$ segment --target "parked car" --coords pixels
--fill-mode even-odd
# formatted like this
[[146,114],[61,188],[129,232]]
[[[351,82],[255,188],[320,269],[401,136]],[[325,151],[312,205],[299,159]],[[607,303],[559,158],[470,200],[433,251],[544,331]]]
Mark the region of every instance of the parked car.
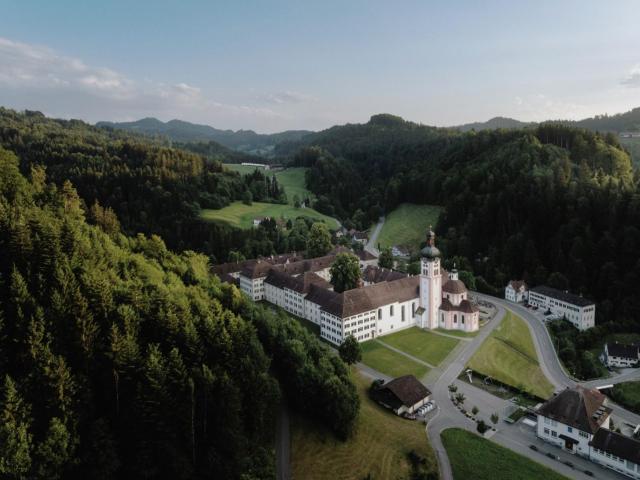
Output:
[[532,444],[532,445],[529,446],[530,449],[534,451],[538,451],[538,447],[537,446]]
[[558,457],[554,454],[549,452],[545,455],[549,458],[556,460],[558,460]]
[[563,461],[563,463],[571,468],[575,468],[574,464],[572,462],[568,461]]
[[594,476],[593,472],[586,470],[584,472],[585,475],[592,477]]

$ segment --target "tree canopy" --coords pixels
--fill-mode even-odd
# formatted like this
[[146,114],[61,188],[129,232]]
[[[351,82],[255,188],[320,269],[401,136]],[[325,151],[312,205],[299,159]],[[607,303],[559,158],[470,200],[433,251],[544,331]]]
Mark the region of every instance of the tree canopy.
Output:
[[330,268],[331,282],[335,291],[340,293],[357,287],[361,277],[361,272],[358,257],[350,253],[339,253]]

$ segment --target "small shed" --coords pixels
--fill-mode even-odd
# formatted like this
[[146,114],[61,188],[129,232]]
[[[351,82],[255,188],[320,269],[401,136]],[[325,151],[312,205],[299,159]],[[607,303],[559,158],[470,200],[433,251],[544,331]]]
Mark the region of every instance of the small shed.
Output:
[[372,398],[383,406],[392,410],[398,415],[405,413],[413,413],[420,407],[429,401],[431,393],[414,375],[406,375],[390,381],[380,386],[372,392]]

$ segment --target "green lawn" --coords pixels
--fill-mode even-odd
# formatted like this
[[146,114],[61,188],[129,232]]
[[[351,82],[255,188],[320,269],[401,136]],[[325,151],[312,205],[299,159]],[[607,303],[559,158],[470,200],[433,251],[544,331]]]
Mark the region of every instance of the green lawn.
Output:
[[427,205],[420,205],[405,203],[400,205],[394,210],[386,216],[385,222],[378,238],[378,241],[382,247],[388,247],[396,245],[404,246],[410,249],[417,250],[421,242],[425,240],[427,230],[429,225],[436,226],[442,207]]
[[319,221],[323,221],[328,225],[330,229],[334,229],[338,227],[338,221],[330,217],[322,214],[310,208],[301,209],[297,209],[290,205],[273,204],[269,203],[254,202],[250,206],[238,201],[218,210],[206,209],[201,211],[201,218],[207,221],[228,223],[234,226],[238,226],[242,228],[248,228],[252,227],[254,218],[259,217],[269,217],[289,219],[294,219],[300,216],[305,216]]
[[540,479],[551,480],[566,480],[568,479],[547,467],[470,432],[460,429],[452,428],[442,431],[441,437],[452,467],[454,480],[536,480]]
[[611,395],[612,399],[616,402],[634,412],[640,413],[640,384],[639,380],[634,382],[625,382],[616,384],[612,390]]
[[437,477],[437,467],[433,452],[425,436],[424,425],[418,422],[405,420],[384,409],[369,399],[366,390],[372,381],[356,374],[354,379],[357,386],[361,402],[361,408],[354,435],[345,442],[339,441],[328,431],[297,416],[292,417],[291,428],[291,470],[293,479],[318,480],[361,480],[371,474],[371,478],[377,480],[392,480],[410,477],[411,468],[407,458],[407,453],[412,450],[427,460],[427,469]]
[[434,366],[438,366],[451,351],[460,342],[458,340],[428,332],[417,327],[413,327],[393,334],[382,336],[379,340],[407,353]]
[[476,336],[479,332],[466,332],[454,330],[448,330],[440,328],[437,328],[435,331],[445,334],[463,338],[472,338]]
[[468,367],[482,374],[490,376],[502,383],[524,390],[543,399],[547,398],[552,394],[554,389],[552,385],[544,375],[539,365],[533,342],[527,325],[521,318],[507,310],[506,317],[484,342],[468,363]]
[[[314,197],[312,193],[306,188],[305,175],[307,168],[301,167],[294,167],[276,171],[274,172],[270,170],[266,171],[259,169],[271,177],[274,173],[279,183],[284,187],[288,201],[292,206],[294,196],[297,195],[301,200],[307,197]],[[236,171],[242,174],[252,173],[256,167],[249,166],[245,166],[238,164],[224,164],[224,166],[231,170]]]
[[398,377],[403,375],[412,374],[419,379],[428,373],[430,369],[426,366],[418,363],[392,350],[373,340],[361,343],[362,351],[362,362],[372,368],[384,374],[394,377]]

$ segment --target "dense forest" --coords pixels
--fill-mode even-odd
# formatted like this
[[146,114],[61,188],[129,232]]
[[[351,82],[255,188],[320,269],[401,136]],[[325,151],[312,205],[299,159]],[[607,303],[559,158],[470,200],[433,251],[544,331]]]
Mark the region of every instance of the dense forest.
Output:
[[478,288],[498,294],[510,278],[523,278],[531,284],[549,283],[557,287],[582,293],[598,301],[598,322],[614,321],[640,331],[640,302],[634,288],[640,281],[640,189],[628,155],[621,147],[617,136],[553,124],[546,124],[528,130],[499,130],[463,133],[418,125],[390,115],[376,115],[366,124],[335,127],[311,136],[309,143],[282,145],[282,149],[295,163],[309,167],[307,185],[318,197],[317,208],[360,226],[370,225],[381,211],[391,211],[401,202],[441,204],[446,207],[438,225],[439,243],[450,258],[454,256],[478,277]]
[[[344,362],[294,320],[245,300],[235,286],[224,284],[209,273],[208,257],[191,251],[173,254],[158,235],[127,237],[120,232],[117,217],[96,204],[89,212],[69,180],[56,187],[41,164],[31,164],[28,178],[20,173],[17,156],[0,148],[0,351],[0,474],[1,478],[81,479],[141,478],[158,479],[197,478],[254,479],[274,477],[274,413],[283,394],[292,408],[330,428],[342,439],[348,435],[358,412],[358,398]],[[44,149],[54,156],[56,149]]]
[[29,173],[31,167],[37,165],[45,167],[48,178],[59,186],[67,179],[76,187],[81,198],[90,208],[96,201],[114,211],[125,233],[133,235],[139,233],[160,235],[171,249],[181,250],[190,248],[209,255],[217,261],[226,261],[229,250],[240,250],[248,258],[287,251],[290,247],[286,237],[266,234],[257,230],[241,230],[227,225],[203,223],[199,217],[202,208],[221,208],[233,201],[246,199],[249,193],[252,201],[287,203],[285,192],[274,177],[259,171],[244,175],[224,169],[221,162],[228,160],[224,156],[215,160],[196,145],[190,147],[195,153],[168,147],[161,141],[116,130],[97,128],[76,120],[67,121],[50,119],[37,112],[20,113],[0,107],[0,146],[13,151],[19,156],[22,173]]

